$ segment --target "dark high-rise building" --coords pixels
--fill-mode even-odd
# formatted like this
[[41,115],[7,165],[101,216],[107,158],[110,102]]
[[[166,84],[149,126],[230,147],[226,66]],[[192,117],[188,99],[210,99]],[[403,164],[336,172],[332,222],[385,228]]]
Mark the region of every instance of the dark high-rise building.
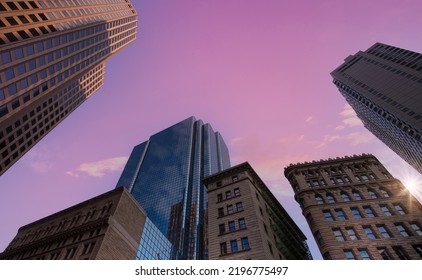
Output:
[[210,176],[204,179],[208,193],[208,237],[209,259],[220,260],[244,260],[253,259],[257,260],[282,259],[307,260],[313,259],[307,245],[305,236],[271,192],[248,163],[246,162]]
[[205,231],[205,216],[207,195],[201,180],[205,177],[230,167],[230,163],[228,150],[220,134],[214,131],[210,125],[190,117],[150,137],[148,141],[140,144],[134,148],[118,182],[117,186],[122,186],[126,187],[148,214],[148,218],[173,245],[173,258],[184,259],[202,259],[207,258],[207,250],[204,239]]
[[345,62],[331,73],[335,84],[362,121],[366,128],[418,171],[422,174],[422,64],[422,54],[380,43],[376,43],[365,52],[360,51],[354,55],[346,58]]
[[287,166],[284,173],[292,186],[295,193],[295,199],[299,203],[324,259],[334,259],[338,260],[347,259],[422,259],[422,206],[416,198],[406,189],[400,181],[394,178],[373,155],[364,155],[308,162]]
[[105,72],[105,62],[136,38],[137,22],[137,15],[129,0],[73,0],[71,1],[1,1],[0,6],[0,176],[4,172],[60,122],[103,85]]

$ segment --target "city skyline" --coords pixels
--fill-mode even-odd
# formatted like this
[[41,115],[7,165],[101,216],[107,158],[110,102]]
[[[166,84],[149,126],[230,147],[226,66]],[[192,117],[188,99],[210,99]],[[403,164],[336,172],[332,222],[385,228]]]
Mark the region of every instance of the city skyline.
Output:
[[[422,4],[416,1],[398,6],[394,1],[363,3],[367,9],[361,9],[359,3],[332,3],[332,1],[283,3],[269,0],[265,5],[251,1],[245,2],[241,8],[234,2],[196,3],[190,1],[170,2],[138,1],[132,4],[141,15],[137,40],[112,60],[108,61],[105,83],[100,94],[95,95],[62,123],[0,178],[0,201],[3,209],[16,209],[13,214],[2,211],[0,222],[9,225],[1,230],[0,252],[5,248],[20,226],[104,192],[114,187],[133,146],[143,139],[178,120],[194,115],[212,124],[225,137],[234,165],[244,161],[248,161],[307,236],[313,256],[318,259],[318,250],[296,203],[291,188],[283,175],[284,167],[292,163],[363,153],[372,153],[398,178],[406,185],[407,176],[419,183],[419,191],[415,194],[421,201],[420,188],[421,177],[365,129],[333,85],[329,73],[349,55],[376,42],[381,42],[420,52],[422,39],[415,36],[422,21],[415,13]],[[351,14],[355,16],[344,18],[344,14]],[[124,94],[125,98],[116,98]]]

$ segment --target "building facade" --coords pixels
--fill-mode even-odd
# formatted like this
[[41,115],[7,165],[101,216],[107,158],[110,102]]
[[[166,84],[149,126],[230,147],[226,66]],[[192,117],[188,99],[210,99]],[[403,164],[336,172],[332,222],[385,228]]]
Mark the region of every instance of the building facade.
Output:
[[147,141],[136,146],[133,150],[116,186],[125,186],[146,211],[150,220],[171,243],[173,247],[173,253],[172,258],[181,259],[207,259],[207,250],[204,240],[206,226],[205,219],[207,196],[202,183],[202,178],[230,167],[230,162],[228,150],[220,134],[214,131],[209,124],[205,124],[200,120],[190,117],[154,135]]
[[365,52],[361,51],[354,55],[346,58],[345,62],[331,73],[334,83],[361,120],[366,128],[370,131],[396,153],[422,174],[422,105],[422,54],[380,43],[376,43]]
[[208,191],[208,237],[209,259],[220,260],[240,260],[253,259],[257,260],[284,259],[304,260],[313,258],[307,245],[305,236],[249,164],[245,162],[203,179]]
[[16,236],[3,253],[0,254],[0,259],[19,260],[23,259],[50,260],[91,260],[95,259],[104,260],[134,260],[138,252],[138,245],[146,220],[146,213],[125,188],[118,188],[39,220],[20,228]]
[[400,181],[394,178],[373,155],[362,155],[302,163],[288,166],[284,173],[292,186],[295,193],[295,199],[299,203],[324,259],[334,259],[338,260],[349,259],[404,259],[422,259],[422,206]]
[[0,6],[0,176],[44,136],[103,85],[105,72],[105,61],[136,39],[137,15],[129,0],[73,0],[71,1],[1,1]]

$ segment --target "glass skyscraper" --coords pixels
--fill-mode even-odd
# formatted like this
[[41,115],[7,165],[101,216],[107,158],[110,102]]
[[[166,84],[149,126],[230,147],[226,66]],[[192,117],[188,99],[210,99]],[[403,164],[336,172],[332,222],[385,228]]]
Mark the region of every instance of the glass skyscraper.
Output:
[[205,240],[207,199],[205,187],[202,182],[203,178],[230,167],[230,161],[227,147],[219,133],[214,131],[209,124],[205,124],[200,120],[190,117],[152,136],[149,140],[134,147],[117,185],[126,187],[139,203],[147,212],[148,218],[173,245],[173,258],[182,259],[207,259],[207,254]]
[[422,174],[422,54],[380,43],[376,43],[365,52],[361,51],[354,55],[346,58],[345,62],[331,73],[335,84],[362,121],[366,128],[418,171]]
[[136,39],[137,14],[129,0],[76,0],[58,1],[49,0],[47,1],[0,1],[0,176],[4,172],[60,122],[103,85],[105,72],[105,61]]

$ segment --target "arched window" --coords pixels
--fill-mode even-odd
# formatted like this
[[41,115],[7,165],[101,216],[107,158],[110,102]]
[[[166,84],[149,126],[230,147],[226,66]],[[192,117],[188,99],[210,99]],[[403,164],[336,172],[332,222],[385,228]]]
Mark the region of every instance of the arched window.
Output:
[[350,197],[349,196],[346,192],[342,192],[341,195],[341,196],[343,200],[343,201],[348,202],[350,201]]
[[368,193],[371,199],[375,199],[378,198],[377,194],[372,190],[368,190]]
[[362,200],[362,197],[359,192],[355,191],[353,191],[353,196],[355,200]]
[[323,198],[319,195],[315,195],[315,197],[317,204],[324,204]]
[[326,196],[328,203],[335,203],[335,200],[333,195],[331,194],[327,194]]
[[383,197],[390,197],[390,194],[384,189],[380,189],[380,191]]

